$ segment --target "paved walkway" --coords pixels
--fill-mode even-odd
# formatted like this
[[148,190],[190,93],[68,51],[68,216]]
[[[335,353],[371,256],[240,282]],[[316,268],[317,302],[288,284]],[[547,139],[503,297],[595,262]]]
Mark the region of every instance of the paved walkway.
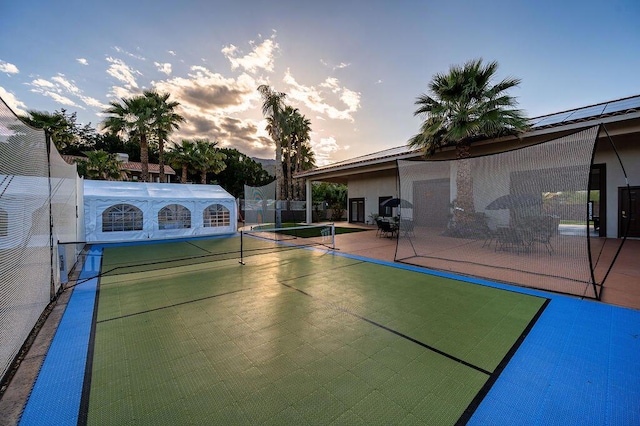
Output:
[[[640,309],[640,261],[640,239],[627,239],[609,275],[606,280],[602,294],[602,302],[612,305]],[[336,244],[340,251],[356,255],[390,262],[394,262],[396,246],[396,239],[376,236],[376,226],[340,223],[339,226],[359,227],[371,231],[336,235]],[[600,255],[601,262],[605,262],[613,258],[615,254],[616,244],[605,245],[605,249]]]

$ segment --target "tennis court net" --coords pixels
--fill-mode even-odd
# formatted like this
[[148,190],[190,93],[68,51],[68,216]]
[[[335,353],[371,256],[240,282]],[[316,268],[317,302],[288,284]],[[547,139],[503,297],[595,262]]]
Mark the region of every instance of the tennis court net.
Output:
[[[241,242],[241,263],[247,255],[248,256],[261,253],[267,251],[271,251],[289,249],[293,248],[321,246],[330,249],[335,249],[335,224],[330,224],[295,226],[291,226],[279,228],[264,226],[259,226],[246,230],[242,230],[240,234]],[[255,244],[255,240],[263,241],[261,244]],[[248,240],[252,241],[250,244]]]

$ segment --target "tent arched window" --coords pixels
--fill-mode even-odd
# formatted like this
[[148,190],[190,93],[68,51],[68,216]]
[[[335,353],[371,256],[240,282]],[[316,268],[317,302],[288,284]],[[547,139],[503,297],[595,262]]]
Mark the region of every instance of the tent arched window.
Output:
[[103,211],[102,218],[102,232],[138,231],[143,229],[143,212],[138,208],[130,204],[116,204]]
[[191,228],[191,213],[189,209],[182,205],[178,204],[172,204],[164,207],[158,213],[158,224],[160,230],[169,229],[182,229]]
[[0,237],[4,237],[8,236],[8,214],[4,209],[0,209]]
[[203,227],[213,227],[230,226],[230,211],[224,206],[220,204],[213,204],[205,208],[203,215]]

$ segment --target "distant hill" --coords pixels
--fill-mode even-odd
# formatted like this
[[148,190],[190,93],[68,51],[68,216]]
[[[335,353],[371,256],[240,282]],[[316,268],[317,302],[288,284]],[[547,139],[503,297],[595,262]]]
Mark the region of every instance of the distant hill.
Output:
[[275,170],[276,160],[274,159],[265,159],[254,157],[252,157],[252,160],[262,165],[262,168],[267,171],[270,175],[275,176]]

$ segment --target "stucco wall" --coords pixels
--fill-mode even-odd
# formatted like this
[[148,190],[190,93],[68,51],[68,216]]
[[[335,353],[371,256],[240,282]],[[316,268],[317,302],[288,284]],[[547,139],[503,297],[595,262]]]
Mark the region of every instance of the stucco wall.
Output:
[[[607,225],[607,237],[614,238],[618,237],[619,203],[619,188],[627,186],[621,165],[610,143],[607,139],[600,139],[594,160],[594,164],[606,164],[607,196],[606,204],[607,214],[606,227]],[[617,138],[614,138],[616,149],[621,158],[628,177],[628,182],[630,186],[640,186],[640,142],[640,137],[635,137],[636,140],[630,139],[621,140]]]
[[360,178],[356,177],[349,179],[348,186],[348,199],[357,198],[365,198],[365,222],[371,223],[370,214],[379,212],[379,197],[398,197],[397,180],[395,170],[391,173],[380,174],[373,178]]

